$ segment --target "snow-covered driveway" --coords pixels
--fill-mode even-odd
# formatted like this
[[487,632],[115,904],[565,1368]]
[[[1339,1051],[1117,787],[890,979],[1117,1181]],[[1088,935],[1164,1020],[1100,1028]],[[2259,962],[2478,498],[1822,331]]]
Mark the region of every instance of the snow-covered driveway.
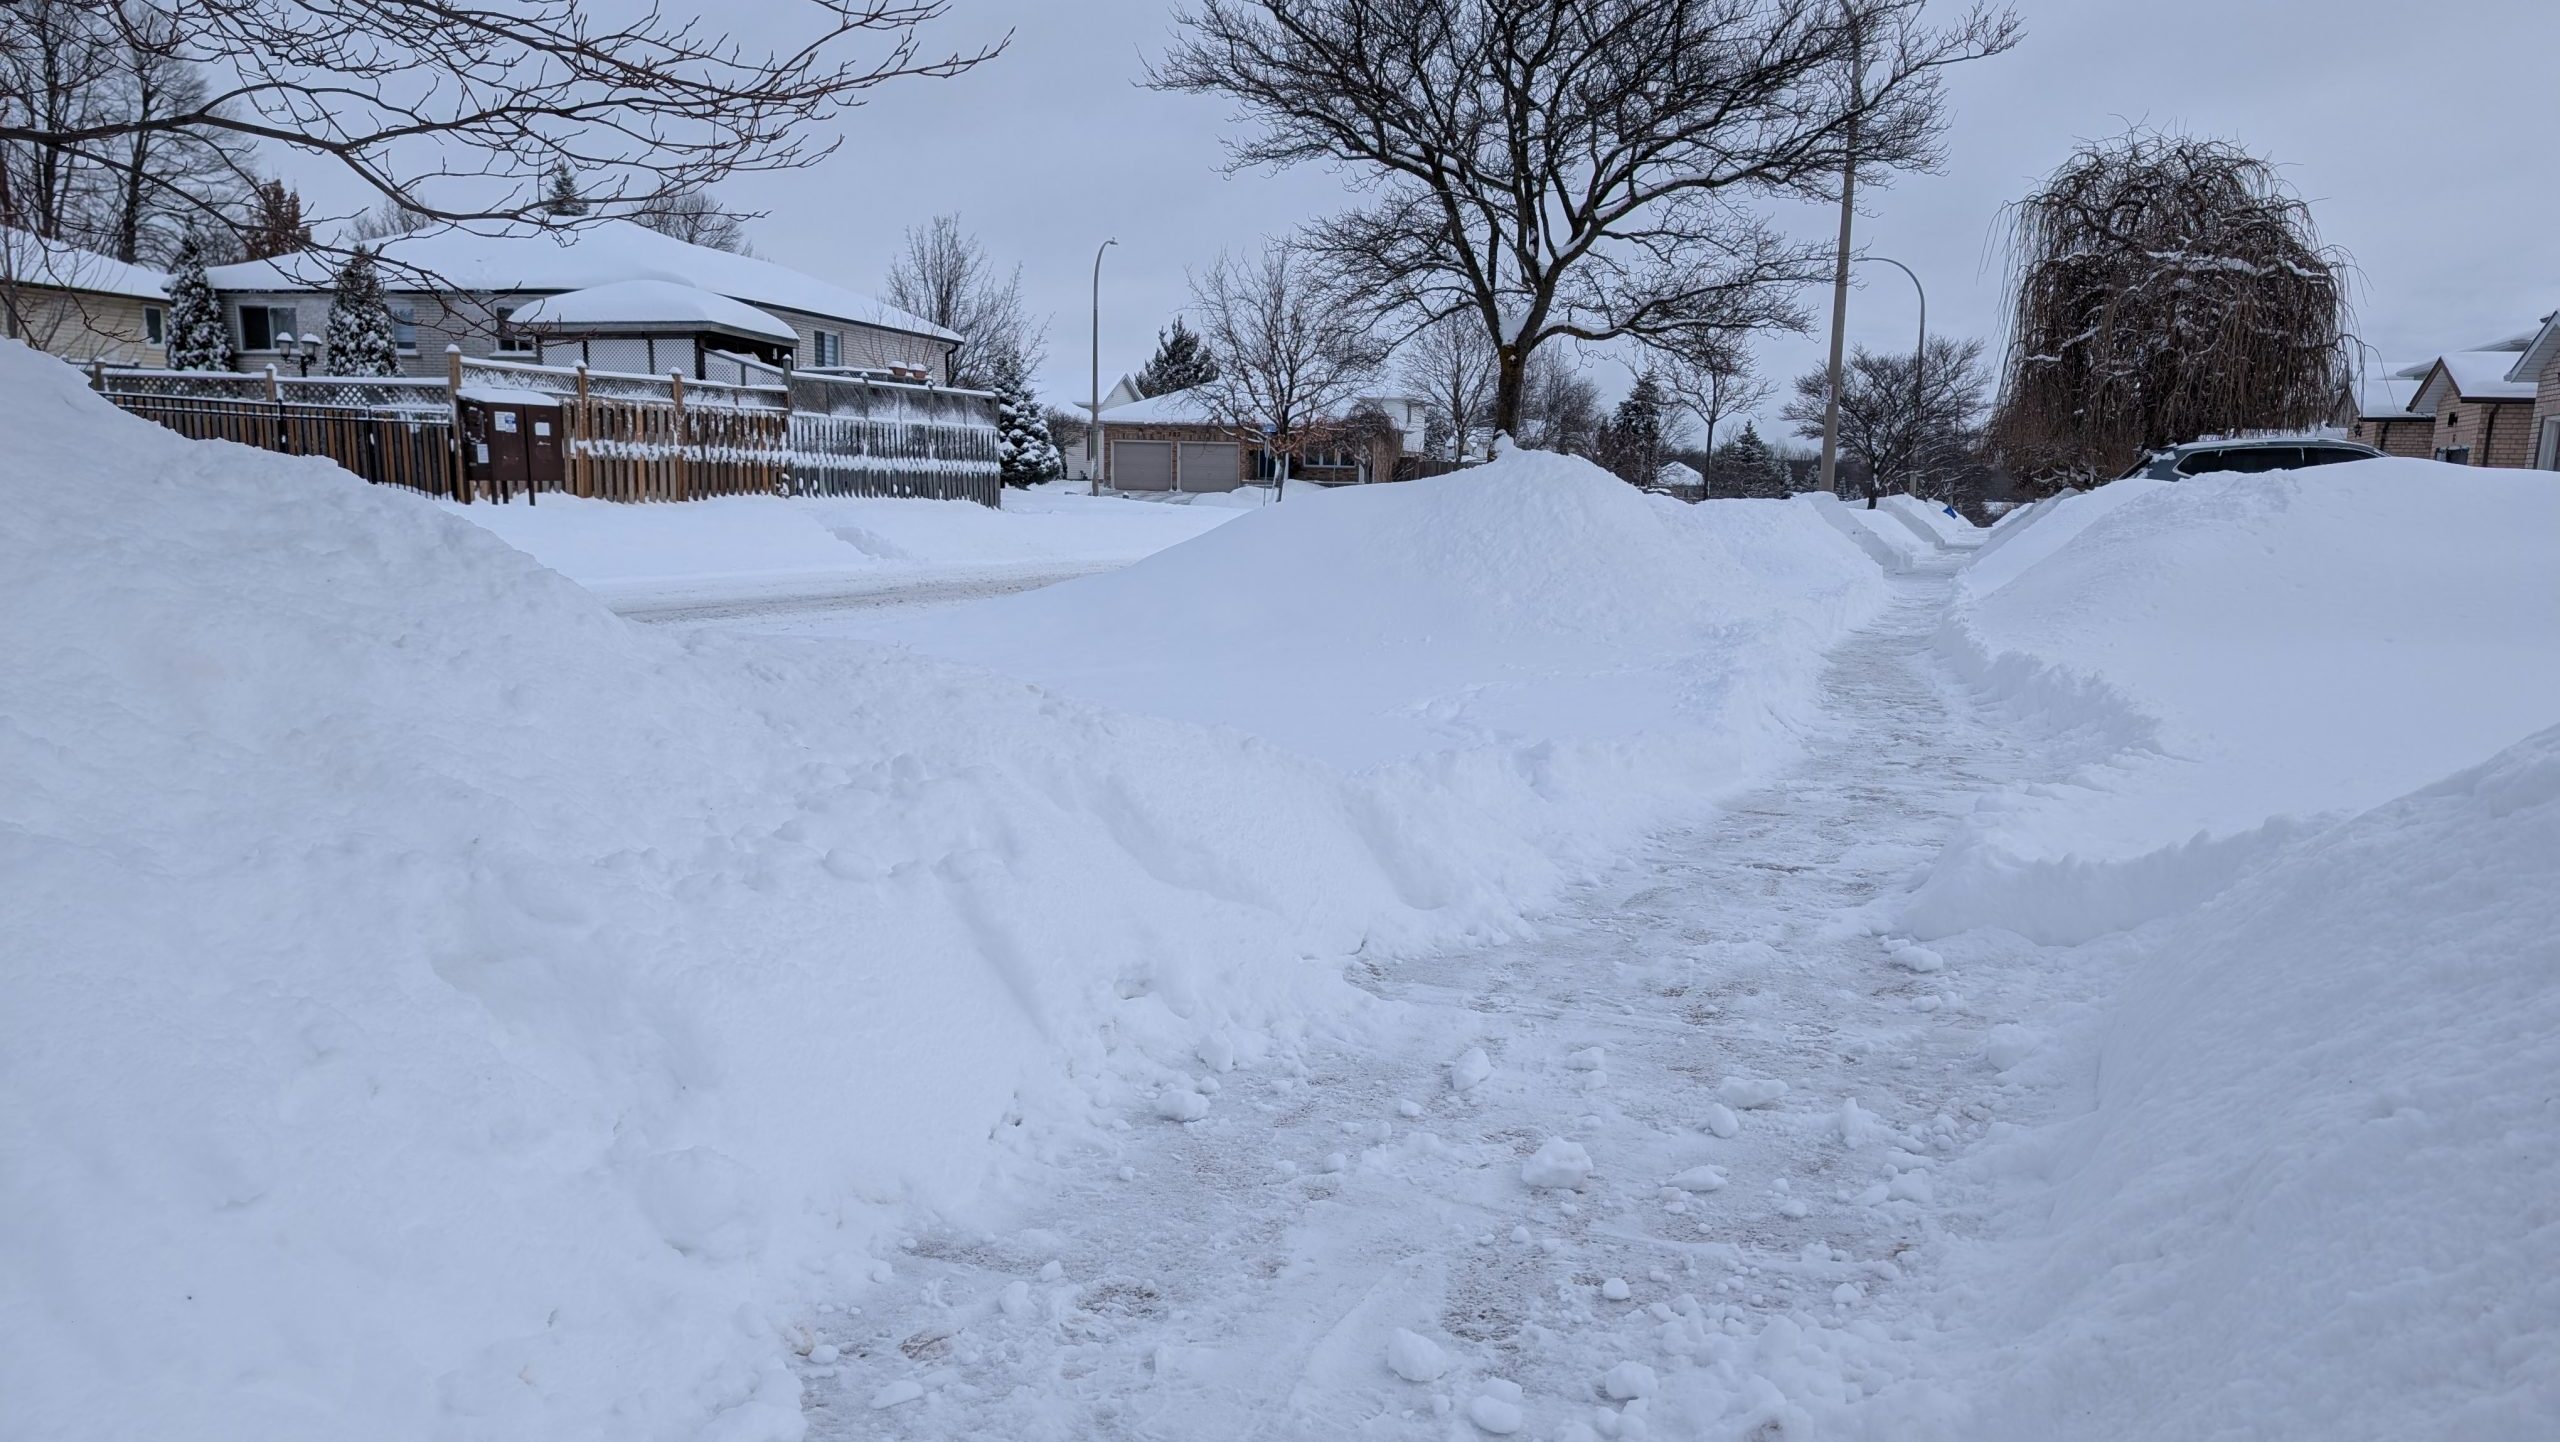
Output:
[[1967,1200],[1931,1175],[2018,1101],[1983,1058],[1994,1015],[1978,1003],[2033,967],[2033,952],[1988,956],[1977,939],[1955,967],[1872,934],[1865,908],[1908,883],[1978,793],[2031,775],[2039,760],[1950,701],[1925,651],[1949,589],[1942,572],[1902,577],[1894,609],[1832,657],[1821,730],[1801,768],[1694,830],[1664,835],[1521,942],[1378,969],[1363,981],[1400,1011],[1394,1045],[1307,1040],[1275,1063],[1228,1071],[1226,1056],[1203,1057],[1193,1092],[1132,1100],[1117,1144],[1027,1176],[1028,1214],[919,1220],[881,1284],[807,1319],[805,1374],[812,1437],[1086,1438],[1566,1436],[1751,1437],[1762,1424],[1834,1417],[1927,1364],[1908,1296]]

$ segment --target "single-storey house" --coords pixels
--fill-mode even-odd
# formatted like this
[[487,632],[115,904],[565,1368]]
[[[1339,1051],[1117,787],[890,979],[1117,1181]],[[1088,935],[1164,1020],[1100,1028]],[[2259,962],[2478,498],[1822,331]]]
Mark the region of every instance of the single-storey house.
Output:
[[[1100,414],[1103,449],[1102,483],[1125,491],[1231,491],[1243,484],[1270,480],[1277,472],[1274,459],[1262,445],[1247,443],[1254,427],[1217,415],[1208,397],[1195,388],[1105,407]],[[1290,464],[1289,477],[1324,486],[1393,480],[1398,459],[1422,448],[1426,405],[1415,398],[1382,396],[1358,398],[1334,422],[1344,433],[1339,440],[1313,446]],[[1351,423],[1352,416],[1371,409],[1383,414],[1386,423],[1363,435]]]
[[2347,380],[2333,424],[2350,438],[2390,455],[2424,459],[2434,454],[2434,417],[2412,410],[2419,386],[2432,362],[2412,364],[2381,363]]
[[2520,468],[2531,462],[2536,389],[2533,382],[2508,379],[2518,360],[2518,353],[2501,349],[2451,352],[2434,359],[2421,378],[2410,410],[2433,419],[2430,453],[2434,459],[2455,464]]
[[155,367],[164,365],[169,277],[164,273],[10,228],[0,228],[0,334],[72,362]]
[[2506,379],[2513,384],[2529,384],[2534,386],[2532,464],[2537,469],[2560,471],[2560,310],[2548,316],[2509,369]]
[[[386,240],[379,249],[404,374],[443,375],[448,344],[471,356],[532,361],[576,348],[595,369],[674,370],[707,380],[726,350],[801,367],[867,370],[947,384],[960,335],[884,303],[773,262],[683,242],[626,220],[607,220],[564,233],[491,236],[459,231],[428,232]],[[307,252],[209,269],[232,326],[243,370],[279,363],[292,354],[292,335],[324,334],[338,256]],[[518,314],[542,302],[541,325],[517,324]],[[735,310],[711,306],[705,298],[735,302]]]

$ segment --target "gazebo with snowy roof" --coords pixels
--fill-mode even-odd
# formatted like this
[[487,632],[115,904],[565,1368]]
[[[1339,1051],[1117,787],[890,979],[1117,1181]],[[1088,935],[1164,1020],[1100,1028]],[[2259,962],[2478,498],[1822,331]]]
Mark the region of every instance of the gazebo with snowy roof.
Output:
[[791,325],[754,306],[688,284],[662,279],[629,279],[541,297],[513,311],[509,326],[536,344],[540,362],[547,365],[583,364],[595,370],[657,375],[677,371],[695,379],[741,380],[738,356],[776,368],[789,366],[799,339]]

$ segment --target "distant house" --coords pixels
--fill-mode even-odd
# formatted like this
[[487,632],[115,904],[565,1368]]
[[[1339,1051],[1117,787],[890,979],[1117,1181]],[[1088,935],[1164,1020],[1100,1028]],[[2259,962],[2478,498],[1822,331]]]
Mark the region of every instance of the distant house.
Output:
[[2532,412],[2533,438],[2531,464],[2538,469],[2560,471],[2560,311],[2555,312],[2545,320],[2511,367],[2506,377],[2509,383],[2534,385],[2534,399]]
[[2412,409],[2420,385],[2432,362],[2412,364],[2380,363],[2347,381],[2333,424],[2350,438],[2388,454],[2421,459],[2432,456],[2435,444],[2435,418]]
[[2531,464],[2536,384],[2507,378],[2518,362],[2518,353],[2500,350],[2450,352],[2433,360],[2421,377],[2410,410],[2432,419],[2430,453],[2434,459],[2454,464],[2517,468]]
[[14,229],[0,228],[0,334],[72,362],[157,367],[165,364],[168,275]]
[[1651,487],[1681,499],[1695,501],[1704,499],[1706,495],[1706,483],[1702,472],[1682,461],[1670,460],[1660,465]]
[[[402,369],[412,375],[442,375],[448,344],[469,356],[562,361],[584,357],[594,369],[721,378],[719,356],[736,354],[797,367],[880,371],[909,379],[948,383],[959,335],[872,298],[775,263],[683,242],[627,221],[609,220],[568,233],[497,236],[448,231],[393,238],[380,247]],[[337,258],[302,254],[212,268],[208,273],[232,324],[243,370],[260,368],[292,356],[295,335],[324,335]]]
[[[1228,492],[1243,484],[1266,481],[1277,474],[1275,459],[1260,445],[1245,442],[1252,428],[1216,414],[1211,400],[1196,388],[1105,407],[1102,411],[1103,483],[1124,491]],[[1413,397],[1380,396],[1359,398],[1331,421],[1341,438],[1312,447],[1290,464],[1289,477],[1323,486],[1393,480],[1398,459],[1422,449],[1426,405]],[[1383,417],[1383,423],[1359,424],[1364,413]]]

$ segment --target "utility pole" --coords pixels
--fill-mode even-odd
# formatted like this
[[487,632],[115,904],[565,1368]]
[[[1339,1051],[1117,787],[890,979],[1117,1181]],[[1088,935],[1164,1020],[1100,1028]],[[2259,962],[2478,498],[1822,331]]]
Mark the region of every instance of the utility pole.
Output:
[[1843,12],[1853,27],[1852,42],[1851,111],[1847,131],[1848,160],[1844,168],[1829,350],[1827,395],[1820,467],[1820,487],[1836,495],[1839,403],[1843,380],[1843,356],[1854,208],[1854,192],[1859,116],[1863,106],[1863,43],[1854,30],[1855,18]]
[[[1915,351],[1914,391],[1910,459],[1911,475],[1905,485],[1916,488],[1922,440],[1925,434],[1925,366],[1927,331],[1925,290],[1915,272],[1902,262],[1881,256],[1861,257],[1893,265],[1911,279],[1918,294],[1919,308],[1918,342]],[[1870,495],[1869,500],[1872,508],[1874,497]]]
[[1089,420],[1086,444],[1088,462],[1089,494],[1098,496],[1100,472],[1099,369],[1099,275],[1104,251],[1116,244],[1116,237],[1105,241],[1097,249],[1093,272],[1092,305],[1092,337]]

